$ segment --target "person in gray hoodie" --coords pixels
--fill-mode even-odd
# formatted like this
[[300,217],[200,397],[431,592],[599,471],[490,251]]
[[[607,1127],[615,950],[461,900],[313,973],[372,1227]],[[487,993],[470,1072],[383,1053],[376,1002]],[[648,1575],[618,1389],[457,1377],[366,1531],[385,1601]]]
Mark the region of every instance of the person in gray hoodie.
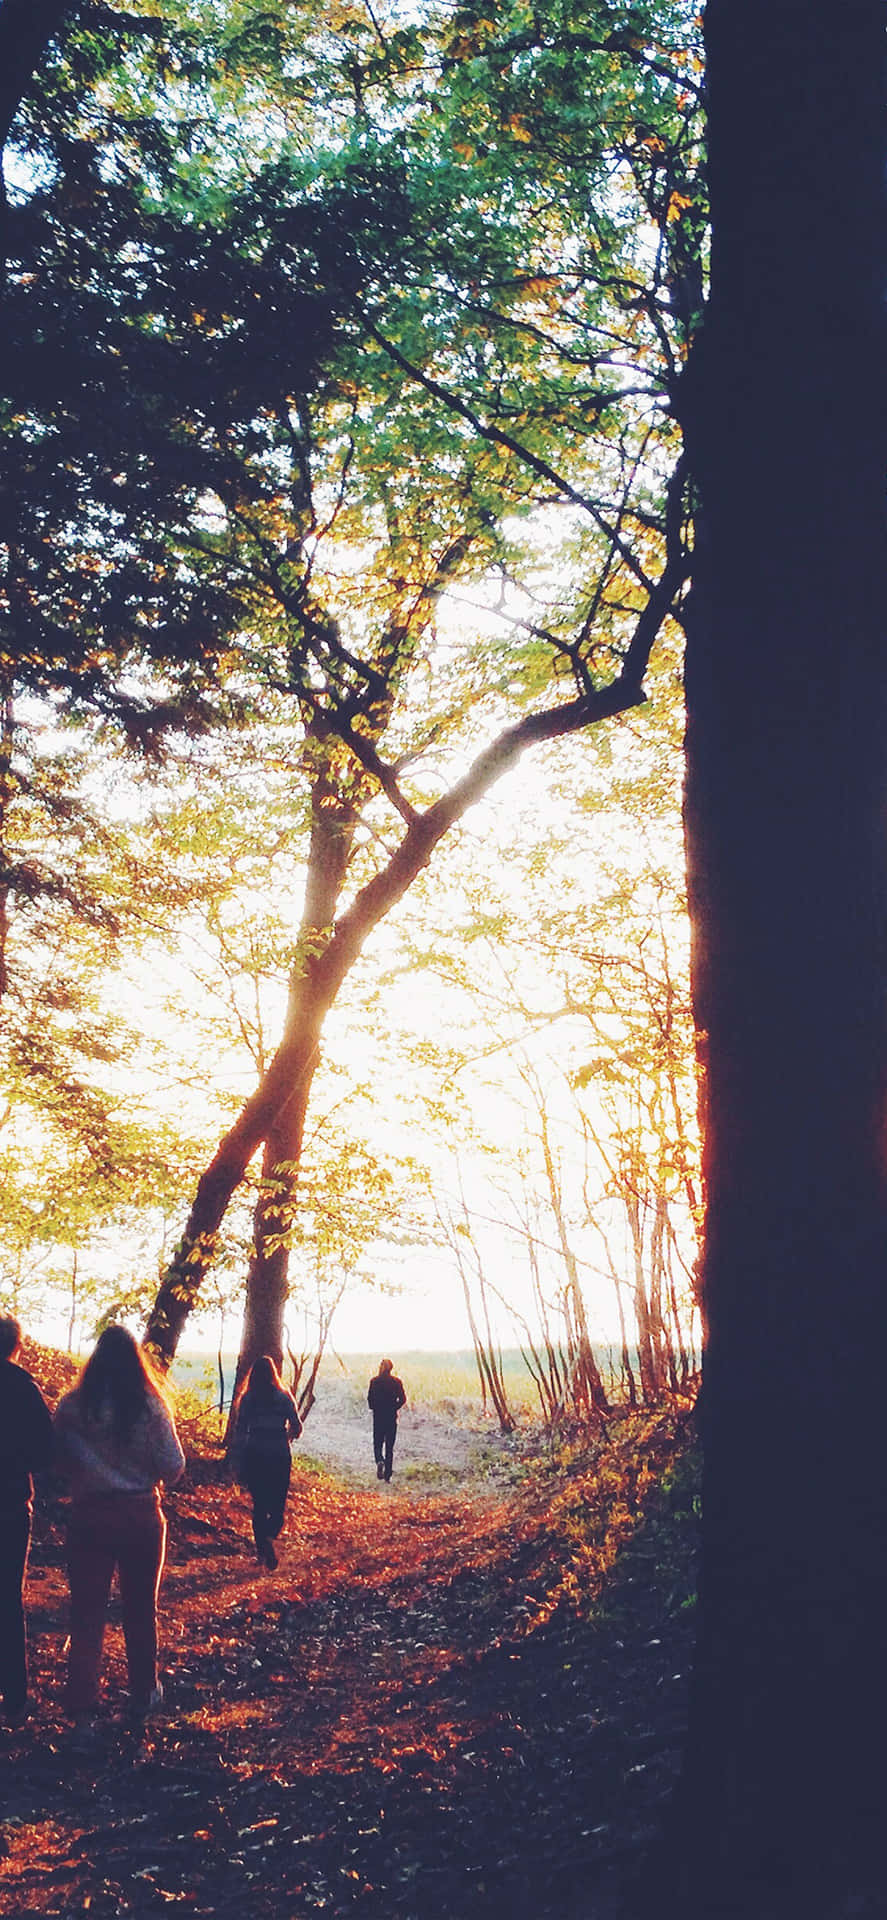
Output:
[[70,1640],[65,1704],[78,1729],[90,1731],[94,1722],[108,1601],[115,1569],[121,1598],[132,1720],[139,1724],[162,1699],[157,1670],[157,1599],[165,1559],[166,1523],[160,1499],[160,1483],[175,1484],[184,1470],[184,1456],[164,1392],[135,1338],[122,1326],[109,1326],[100,1336],[73,1390],[61,1398],[54,1419],[57,1464],[69,1483],[71,1495],[67,1541],[70,1594]]

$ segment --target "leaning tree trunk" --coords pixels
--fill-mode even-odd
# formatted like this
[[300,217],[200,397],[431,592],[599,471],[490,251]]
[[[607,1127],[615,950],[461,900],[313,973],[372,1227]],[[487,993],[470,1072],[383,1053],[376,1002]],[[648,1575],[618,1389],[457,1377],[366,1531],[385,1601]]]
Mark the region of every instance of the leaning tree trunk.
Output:
[[158,1288],[145,1329],[144,1343],[164,1366],[173,1360],[182,1331],[199,1298],[202,1284],[216,1254],[221,1224],[233,1196],[243,1182],[252,1159],[272,1131],[277,1116],[307,1080],[309,1085],[317,1062],[317,1035],[312,1032],[287,1034],[262,1080],[221,1143],[198,1183],[186,1227]]
[[261,1186],[254,1213],[253,1242],[247,1277],[247,1291],[234,1392],[258,1356],[268,1353],[279,1367],[283,1360],[284,1341],[283,1326],[289,1287],[290,1227],[302,1151],[305,1119],[313,1074],[306,1074],[268,1129],[263,1158]]
[[284,1033],[272,1062],[200,1181],[187,1226],[155,1299],[144,1340],[166,1364],[173,1358],[183,1326],[198,1297],[203,1278],[215,1255],[219,1229],[229,1204],[260,1146],[263,1150],[262,1179],[254,1216],[254,1249],[247,1277],[247,1298],[234,1391],[255,1358],[268,1352],[279,1366],[283,1356],[283,1320],[289,1279],[285,1227],[301,1154],[306,1110],[317,1065],[324,1018],[361,943],[336,941],[331,928],[347,873],[358,815],[356,795],[338,793],[329,778],[322,741],[316,734],[310,741],[316,763],[311,787],[312,819],[304,903],[290,978]]
[[288,1290],[290,1229],[303,1145],[306,1114],[320,1050],[321,1028],[343,977],[324,965],[333,949],[332,928],[352,854],[361,786],[355,775],[351,792],[342,793],[330,776],[322,741],[313,743],[322,756],[312,787],[312,821],[306,885],[297,956],[290,978],[284,1038],[305,1064],[270,1118],[265,1134],[261,1181],[253,1217],[253,1246],[247,1276],[246,1301],[234,1391],[257,1357],[268,1353],[280,1367],[284,1349],[284,1319]]
[[671,1879],[677,1912],[751,1919],[885,1910],[852,1905],[858,1892],[884,1902],[883,1823],[887,1697],[887,1472],[883,1386],[887,1220],[887,651],[884,631],[883,8],[879,0],[709,0],[707,15],[713,253],[711,306],[682,400],[687,447],[702,499],[688,636],[686,803],[695,1011],[706,1075],[703,1429],[705,1460],[701,1619],[683,1797],[683,1870]]

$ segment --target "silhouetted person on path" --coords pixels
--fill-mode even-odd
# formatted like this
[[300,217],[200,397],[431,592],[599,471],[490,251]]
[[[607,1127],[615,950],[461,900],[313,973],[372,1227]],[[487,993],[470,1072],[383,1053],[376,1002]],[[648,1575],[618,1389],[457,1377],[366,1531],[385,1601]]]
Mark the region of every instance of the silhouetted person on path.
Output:
[[378,1372],[370,1381],[367,1400],[373,1415],[373,1445],[377,1478],[390,1481],[393,1468],[393,1453],[396,1439],[398,1410],[406,1403],[406,1394],[401,1380],[394,1374],[392,1360],[381,1359]]
[[122,1610],[130,1693],[130,1714],[136,1731],[162,1699],[157,1670],[157,1598],[165,1559],[166,1523],[160,1499],[159,1483],[174,1484],[184,1471],[184,1456],[162,1387],[134,1337],[120,1325],[104,1329],[74,1388],[60,1400],[54,1421],[59,1466],[71,1485],[67,1541],[71,1612],[66,1704],[84,1745],[92,1734],[109,1594],[116,1568]]
[[249,1491],[252,1501],[252,1525],[257,1559],[273,1571],[278,1564],[273,1542],[282,1530],[291,1472],[291,1441],[298,1439],[303,1427],[292,1395],[284,1389],[274,1360],[266,1354],[255,1361],[236,1405],[232,1447],[238,1480]]
[[27,1645],[23,1593],[31,1530],[33,1485],[31,1474],[48,1466],[52,1448],[52,1424],[50,1412],[34,1379],[18,1362],[22,1337],[20,1325],[13,1317],[0,1316],[0,1688],[3,1698],[3,1716],[8,1724],[17,1725],[26,1717],[28,1688]]

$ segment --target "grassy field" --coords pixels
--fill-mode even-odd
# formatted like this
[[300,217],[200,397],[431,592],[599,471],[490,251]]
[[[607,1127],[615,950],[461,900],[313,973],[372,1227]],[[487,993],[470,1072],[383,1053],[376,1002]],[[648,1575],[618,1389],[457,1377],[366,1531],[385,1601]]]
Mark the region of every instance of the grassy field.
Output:
[[[412,1350],[392,1355],[397,1373],[403,1378],[412,1407],[425,1407],[466,1418],[480,1414],[482,1401],[475,1355],[471,1349],[453,1350]],[[210,1404],[217,1404],[219,1388],[218,1364],[214,1354],[181,1350],[172,1369],[175,1383]],[[364,1404],[367,1382],[378,1366],[379,1353],[327,1354],[321,1364],[319,1383],[336,1381],[340,1386],[346,1382],[352,1385],[355,1406]],[[534,1416],[540,1411],[536,1390],[519,1349],[507,1349],[501,1357],[509,1404],[515,1415]],[[618,1357],[613,1348],[596,1349],[597,1359],[608,1389],[616,1376]],[[236,1361],[235,1352],[224,1355],[226,1397],[230,1392]]]

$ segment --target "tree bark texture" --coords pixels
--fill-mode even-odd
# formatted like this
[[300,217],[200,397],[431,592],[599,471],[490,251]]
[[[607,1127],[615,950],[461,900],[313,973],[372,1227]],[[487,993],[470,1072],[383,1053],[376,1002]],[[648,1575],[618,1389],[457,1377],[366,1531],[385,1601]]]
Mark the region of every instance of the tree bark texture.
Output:
[[710,308],[680,399],[688,453],[701,502],[688,629],[686,829],[693,942],[694,1008],[704,1075],[706,1221],[703,1283],[706,1332],[702,1417],[705,1452],[700,1632],[674,1880],[675,1911],[752,1920],[850,1912],[852,1898],[884,1887],[882,1848],[887,1698],[887,1453],[883,1409],[887,1207],[887,657],[884,628],[884,8],[880,0],[709,0],[706,18],[713,251]]

